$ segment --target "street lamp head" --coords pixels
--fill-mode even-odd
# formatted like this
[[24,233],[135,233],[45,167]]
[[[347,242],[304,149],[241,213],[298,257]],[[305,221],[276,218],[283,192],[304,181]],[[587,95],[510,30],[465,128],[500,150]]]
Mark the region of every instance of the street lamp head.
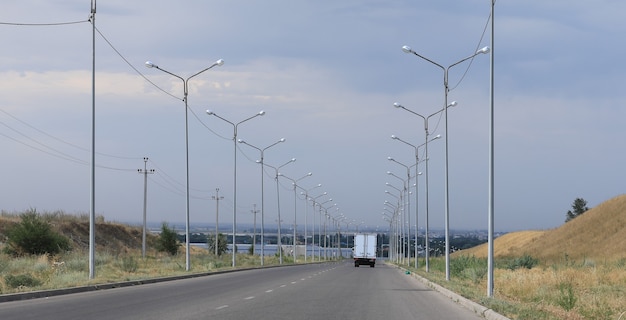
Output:
[[403,107],[400,103],[396,102],[393,103],[394,107],[399,108],[403,108]]
[[159,67],[151,61],[147,61],[146,60],[145,65],[148,68],[150,68]]
[[387,157],[387,158],[389,161],[393,161],[395,160],[391,157]]
[[400,138],[396,137],[398,136],[392,135],[391,136],[392,139],[396,139],[396,140]]
[[485,54],[490,52],[490,47],[486,46],[487,47],[484,47],[480,49],[475,53],[477,54]]
[[309,174],[308,172],[306,176],[312,176],[312,172],[309,172]]
[[210,110],[206,110],[206,113],[209,115],[214,115],[214,112]]
[[387,174],[390,175],[393,173],[389,171],[388,172],[387,170]]
[[245,143],[245,141],[241,139],[238,139],[237,142],[240,143]]
[[439,134],[437,135],[432,139],[435,140],[433,139],[437,139],[441,138],[441,135]]
[[258,115],[263,116],[265,113],[265,111],[260,111],[258,114]]
[[222,59],[217,60],[215,63],[217,66],[222,66],[224,64],[224,60]]
[[454,107],[458,105],[457,101],[451,101],[453,102],[449,103],[448,107]]
[[293,158],[289,161],[291,162],[295,162],[296,160],[296,158]]
[[402,51],[406,53],[413,53],[413,51],[410,46],[405,45],[405,46],[402,47]]

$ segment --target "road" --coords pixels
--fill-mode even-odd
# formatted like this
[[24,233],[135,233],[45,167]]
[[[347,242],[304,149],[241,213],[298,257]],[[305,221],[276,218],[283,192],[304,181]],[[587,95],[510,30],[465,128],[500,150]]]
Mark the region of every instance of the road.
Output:
[[196,278],[50,297],[38,299],[0,303],[0,320],[27,319],[67,320],[146,319],[154,320],[165,319],[253,319],[257,320],[272,319],[435,319],[483,319],[460,306],[393,267],[380,263],[375,268],[365,267],[356,268],[349,261],[339,263],[312,264],[236,272]]

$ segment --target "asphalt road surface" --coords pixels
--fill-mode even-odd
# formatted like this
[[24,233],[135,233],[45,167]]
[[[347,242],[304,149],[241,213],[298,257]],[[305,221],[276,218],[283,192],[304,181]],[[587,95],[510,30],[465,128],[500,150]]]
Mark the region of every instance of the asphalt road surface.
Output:
[[483,319],[395,268],[381,263],[372,268],[365,266],[356,268],[350,262],[313,264],[235,272],[189,279],[64,295],[38,299],[0,303],[0,320],[23,319],[69,320],[140,319],[158,320],[163,319],[252,319],[256,320],[273,319],[356,319],[388,320],[393,319],[434,319],[438,320],[455,319]]

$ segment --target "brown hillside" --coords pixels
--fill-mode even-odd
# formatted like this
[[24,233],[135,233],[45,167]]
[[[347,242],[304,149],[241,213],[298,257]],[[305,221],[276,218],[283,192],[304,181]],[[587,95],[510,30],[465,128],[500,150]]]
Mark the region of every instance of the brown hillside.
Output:
[[[96,244],[97,250],[105,249],[114,252],[122,252],[134,249],[141,249],[142,243],[142,232],[140,227],[134,227],[112,222],[100,221],[96,223]],[[47,220],[51,223],[53,229],[70,239],[72,248],[76,250],[87,250],[89,247],[89,220],[67,215],[51,218],[44,215]],[[18,216],[0,216],[0,243],[4,240],[4,236],[6,229],[20,220]],[[156,237],[148,232],[147,239],[147,243],[148,247],[153,247],[156,241]]]
[[[521,248],[525,247],[534,242],[543,235],[547,231],[520,231],[506,234],[497,238],[494,242],[494,255],[497,257],[504,257],[517,256]],[[482,245],[456,252],[452,255],[466,255],[480,257],[487,257],[488,253],[487,243]]]
[[[560,261],[566,258],[571,259],[593,259],[612,260],[626,257],[626,195],[621,195],[604,202],[571,221],[555,229],[544,231],[525,231],[510,233],[498,238],[494,242],[494,253],[495,257],[510,256],[520,256],[528,254],[543,261]],[[456,254],[466,255],[487,256],[487,244],[474,248],[461,251]]]

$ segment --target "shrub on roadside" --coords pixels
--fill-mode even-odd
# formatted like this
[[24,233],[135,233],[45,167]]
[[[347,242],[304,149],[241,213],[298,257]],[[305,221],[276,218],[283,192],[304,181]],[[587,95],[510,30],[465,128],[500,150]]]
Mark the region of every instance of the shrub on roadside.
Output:
[[3,249],[5,253],[15,256],[20,256],[29,254],[34,255],[52,254],[53,255],[71,249],[69,240],[62,235],[52,230],[51,225],[45,221],[34,209],[21,215],[21,222],[10,227],[7,231],[6,235],[7,239],[5,248]]
[[506,263],[506,268],[510,270],[514,270],[522,268],[531,269],[539,263],[538,259],[532,257],[532,256],[528,255],[524,255],[524,256],[517,258],[511,260]]
[[166,252],[173,256],[178,253],[179,247],[178,240],[176,232],[172,229],[164,222],[162,225],[161,232],[157,241],[157,250],[161,252]]
[[5,276],[5,282],[8,286],[12,288],[25,287],[36,287],[42,285],[41,281],[40,281],[29,274],[21,274],[17,275],[9,275]]

